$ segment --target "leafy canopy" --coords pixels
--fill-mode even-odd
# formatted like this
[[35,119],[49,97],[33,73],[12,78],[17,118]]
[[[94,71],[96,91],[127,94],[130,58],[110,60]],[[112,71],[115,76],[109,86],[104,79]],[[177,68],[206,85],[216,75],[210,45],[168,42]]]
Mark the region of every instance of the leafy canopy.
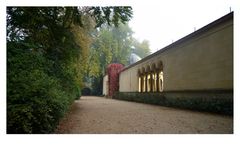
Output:
[[57,125],[59,120],[68,109],[75,98],[79,98],[81,94],[80,91],[82,85],[82,81],[89,53],[90,46],[93,40],[92,33],[95,30],[105,24],[118,26],[119,23],[125,23],[131,19],[132,15],[132,7],[7,7],[7,86],[7,133],[48,133],[53,132]]

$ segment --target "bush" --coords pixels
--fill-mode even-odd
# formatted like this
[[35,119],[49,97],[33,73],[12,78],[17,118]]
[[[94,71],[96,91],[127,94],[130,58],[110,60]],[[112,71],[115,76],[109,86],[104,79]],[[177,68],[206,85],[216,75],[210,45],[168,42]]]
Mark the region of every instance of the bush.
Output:
[[[36,53],[17,49],[11,50],[11,46],[8,46],[7,79],[7,133],[49,133],[53,132],[57,125],[60,119],[65,113],[68,110],[69,106],[73,101],[75,97],[79,97],[80,94],[77,91],[73,82],[68,83],[64,83],[68,85],[63,85],[61,79],[50,72],[53,68],[52,67],[52,62],[44,57],[43,57],[41,53]],[[62,70],[57,71],[63,73],[65,72]],[[17,48],[21,48],[18,45]]]
[[219,113],[224,114],[233,115],[233,95],[232,91],[224,91],[226,92],[218,91],[213,92],[209,91],[198,91],[194,92],[186,91],[184,92],[180,91],[179,92],[175,92],[153,93],[149,93],[127,92],[116,92],[112,98],[117,99],[131,101],[143,103],[159,105],[164,106],[174,107],[188,109],[203,111]]
[[75,100],[79,100],[80,99],[82,94],[81,91],[80,87],[78,85],[77,90],[77,95],[75,99]]

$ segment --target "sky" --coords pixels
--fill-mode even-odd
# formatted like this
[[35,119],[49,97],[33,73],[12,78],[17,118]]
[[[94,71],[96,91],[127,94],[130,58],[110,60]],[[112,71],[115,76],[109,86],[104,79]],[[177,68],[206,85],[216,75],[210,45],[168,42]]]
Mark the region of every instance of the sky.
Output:
[[133,8],[133,17],[129,24],[135,33],[134,32],[134,37],[141,41],[145,39],[149,41],[150,47],[152,53],[170,44],[191,33],[196,29],[197,30],[204,26],[225,15],[230,12],[230,6],[232,11],[234,10],[233,2],[229,0],[220,0],[216,1],[212,0],[167,0],[163,1],[156,1],[151,3],[148,1],[144,1],[140,3],[136,3],[132,6]]

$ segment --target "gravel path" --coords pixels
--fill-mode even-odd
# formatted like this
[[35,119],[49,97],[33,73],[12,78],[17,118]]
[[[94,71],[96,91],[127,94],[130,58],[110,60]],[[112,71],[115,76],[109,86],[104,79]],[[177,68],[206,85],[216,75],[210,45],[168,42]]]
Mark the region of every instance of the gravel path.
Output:
[[147,134],[173,134],[180,133],[189,134],[198,133],[223,134],[233,133],[233,117],[215,114],[192,111],[152,105],[117,100],[100,97],[87,96],[82,96],[80,100],[75,101],[70,111],[66,116],[60,123],[55,133],[87,134]]

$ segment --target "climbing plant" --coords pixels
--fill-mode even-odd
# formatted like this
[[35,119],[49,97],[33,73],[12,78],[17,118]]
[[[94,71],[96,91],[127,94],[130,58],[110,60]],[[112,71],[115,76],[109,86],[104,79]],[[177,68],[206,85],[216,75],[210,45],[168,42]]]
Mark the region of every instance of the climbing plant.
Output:
[[108,65],[107,69],[107,73],[109,77],[109,96],[111,96],[116,92],[118,91],[119,87],[119,74],[123,68],[123,65],[121,64],[114,63],[109,65]]

